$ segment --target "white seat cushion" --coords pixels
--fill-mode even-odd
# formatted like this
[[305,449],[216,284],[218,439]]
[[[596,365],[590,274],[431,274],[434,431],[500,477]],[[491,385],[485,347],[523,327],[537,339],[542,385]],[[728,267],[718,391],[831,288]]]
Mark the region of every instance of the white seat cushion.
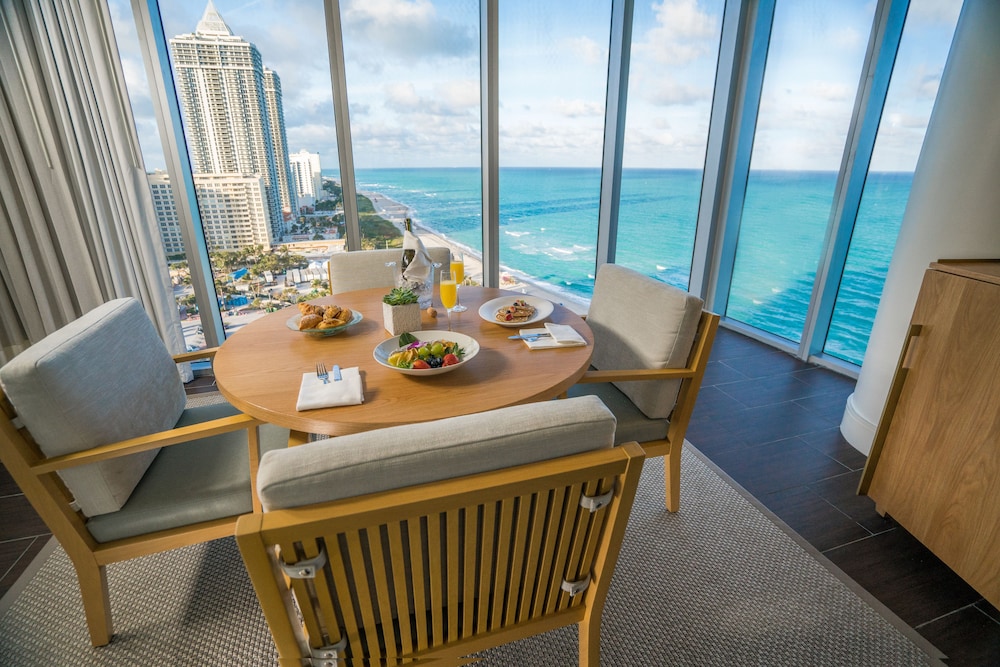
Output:
[[[177,368],[138,300],[126,297],[103,304],[29,348],[0,369],[0,382],[22,421],[46,456],[58,456],[172,428],[185,408],[186,394]],[[92,516],[120,510],[159,450],[153,450],[60,472],[84,514]]]
[[431,422],[382,429],[323,440],[288,449],[269,452],[262,457],[258,477],[258,491],[265,510],[302,506],[530,463],[613,446],[616,419],[598,398],[589,396],[529,404]]
[[[598,370],[616,370],[681,368],[686,365],[694,342],[704,302],[698,297],[627,268],[612,264],[604,264],[599,268],[587,321],[593,332],[595,343],[591,365]],[[621,382],[613,383],[650,419],[666,419],[672,411],[680,385],[680,380]]]

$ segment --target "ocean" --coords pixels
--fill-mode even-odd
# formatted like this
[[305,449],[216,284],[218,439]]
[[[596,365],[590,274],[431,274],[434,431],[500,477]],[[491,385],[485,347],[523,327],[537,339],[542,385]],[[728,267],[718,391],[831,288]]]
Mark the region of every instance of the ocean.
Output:
[[[752,171],[749,177],[731,290],[725,315],[795,342],[800,339],[828,221],[837,175],[833,172]],[[600,180],[599,168],[501,168],[500,173],[500,260],[502,269],[578,297],[589,298],[593,287]],[[616,262],[687,289],[701,183],[701,170],[627,169],[623,171]],[[907,173],[870,173],[824,351],[858,365],[862,360],[913,177]],[[473,168],[357,169],[358,190],[378,192],[409,207],[414,221],[476,252],[481,250],[480,171]],[[324,176],[338,177],[336,170],[324,170]]]

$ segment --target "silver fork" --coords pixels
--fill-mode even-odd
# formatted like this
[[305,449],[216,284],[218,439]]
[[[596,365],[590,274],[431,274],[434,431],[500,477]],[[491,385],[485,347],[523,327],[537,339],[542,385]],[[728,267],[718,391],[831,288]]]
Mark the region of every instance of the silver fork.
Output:
[[329,374],[324,363],[321,362],[316,364],[316,374],[319,379],[322,380],[323,384],[329,384]]

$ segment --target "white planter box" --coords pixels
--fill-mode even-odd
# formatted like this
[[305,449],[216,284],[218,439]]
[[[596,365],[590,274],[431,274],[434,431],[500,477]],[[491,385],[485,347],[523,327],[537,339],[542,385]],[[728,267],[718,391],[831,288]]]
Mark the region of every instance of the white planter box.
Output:
[[398,335],[408,332],[413,332],[421,330],[421,313],[419,305],[416,303],[399,306],[392,306],[383,302],[383,311],[384,325],[387,331],[392,335]]

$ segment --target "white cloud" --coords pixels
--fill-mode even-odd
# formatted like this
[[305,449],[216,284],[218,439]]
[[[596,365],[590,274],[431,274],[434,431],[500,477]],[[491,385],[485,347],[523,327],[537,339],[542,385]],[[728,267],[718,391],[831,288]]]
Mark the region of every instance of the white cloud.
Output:
[[603,119],[604,109],[604,105],[600,103],[578,99],[571,100],[557,99],[551,104],[551,108],[557,113],[568,118],[590,118]]
[[635,46],[634,50],[640,54],[662,64],[676,65],[690,62],[710,53],[717,40],[718,31],[716,17],[700,10],[696,0],[665,0],[659,4],[653,4],[656,23]]
[[351,0],[342,5],[342,15],[345,37],[349,35],[358,57],[379,55],[405,59],[418,57],[425,60],[434,56],[465,57],[476,53],[478,46],[478,35],[474,34],[465,26],[439,16],[433,3],[428,0]]
[[584,62],[591,65],[607,65],[607,48],[589,37],[581,36],[565,40],[565,44],[568,51],[576,55]]

